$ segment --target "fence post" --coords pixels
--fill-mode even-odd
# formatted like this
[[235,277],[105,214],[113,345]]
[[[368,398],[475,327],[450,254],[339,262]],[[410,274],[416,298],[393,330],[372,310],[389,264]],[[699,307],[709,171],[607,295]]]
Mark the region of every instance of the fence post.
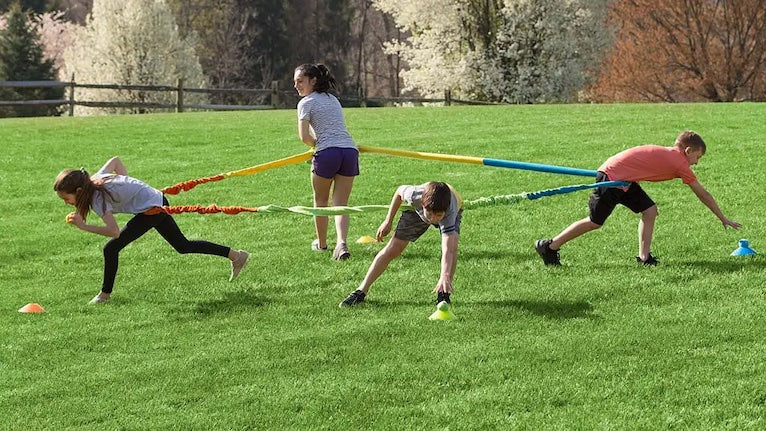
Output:
[[274,79],[271,83],[271,98],[270,102],[271,106],[275,109],[277,109],[279,104],[279,81],[275,80]]
[[74,112],[75,100],[74,94],[75,90],[75,77],[74,73],[72,73],[69,88],[69,108],[68,113],[70,117],[73,117]]
[[180,112],[179,113],[184,111],[184,100],[183,102],[184,95],[183,90],[184,78],[179,78],[177,84],[177,95],[176,108],[176,112]]
[[358,86],[358,96],[359,106],[361,107],[365,107],[367,106],[364,88],[360,86],[359,88]]
[[447,89],[444,92],[445,104],[446,106],[450,106],[451,104],[451,90]]

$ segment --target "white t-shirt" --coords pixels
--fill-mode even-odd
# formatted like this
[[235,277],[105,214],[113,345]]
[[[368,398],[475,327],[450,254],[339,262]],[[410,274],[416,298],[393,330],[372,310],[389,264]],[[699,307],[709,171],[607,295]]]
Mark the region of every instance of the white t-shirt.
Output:
[[136,214],[142,213],[153,207],[163,206],[163,194],[158,190],[137,179],[127,176],[112,174],[100,170],[95,174],[90,179],[105,179],[104,187],[111,195],[98,191],[94,193],[91,205],[93,211],[103,218],[104,212]]
[[346,127],[341,106],[338,100],[333,94],[313,92],[302,98],[299,102],[297,108],[299,120],[308,120],[316,135],[316,153],[329,147],[350,148],[357,148]]

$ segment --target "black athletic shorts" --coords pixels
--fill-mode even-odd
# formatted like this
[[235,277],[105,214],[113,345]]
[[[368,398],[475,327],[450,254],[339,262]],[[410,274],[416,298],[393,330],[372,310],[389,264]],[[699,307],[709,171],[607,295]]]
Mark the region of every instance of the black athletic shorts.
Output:
[[[618,204],[622,204],[635,213],[641,213],[656,204],[645,192],[638,183],[632,182],[626,191],[621,188],[613,187],[599,187],[594,190],[589,199],[590,220],[594,223],[602,226]],[[597,173],[596,182],[600,182],[611,181],[604,172],[598,171]]]

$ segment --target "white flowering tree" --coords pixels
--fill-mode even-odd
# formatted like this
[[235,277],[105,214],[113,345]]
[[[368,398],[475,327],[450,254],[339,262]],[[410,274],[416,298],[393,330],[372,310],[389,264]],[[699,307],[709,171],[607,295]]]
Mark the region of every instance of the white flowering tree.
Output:
[[610,33],[605,24],[608,0],[513,0],[506,3],[501,13],[502,21],[492,52],[491,61],[484,65],[483,93],[491,99],[511,103],[531,103],[564,102],[576,100],[578,93],[590,79],[611,39]]
[[[65,76],[70,77],[73,73],[77,82],[103,84],[176,85],[178,79],[182,78],[186,87],[206,87],[206,81],[195,49],[196,41],[193,34],[184,39],[180,37],[174,18],[165,0],[95,0],[92,12],[84,26],[77,29],[72,36],[72,45],[64,52]],[[175,94],[171,92],[94,89],[78,89],[77,99],[107,101],[175,103]],[[81,115],[100,113],[150,112],[154,110],[145,108],[90,108],[77,106],[75,111]],[[191,103],[200,103],[204,101],[203,95],[187,93],[186,100]]]
[[388,42],[387,49],[390,54],[399,54],[410,68],[402,73],[406,88],[433,96],[441,94],[446,89],[456,91],[458,97],[513,103],[532,103],[575,100],[578,93],[600,61],[600,56],[611,40],[610,31],[605,24],[608,0],[424,0],[416,2],[409,0],[375,0],[375,7],[392,15],[398,27],[411,35],[403,43]]
[[[492,32],[492,22],[497,6],[503,0],[374,0],[374,6],[383,12],[391,15],[398,28],[410,36],[400,42],[390,41],[385,44],[386,52],[390,54],[396,54],[407,63],[407,68],[400,73],[404,83],[404,90],[415,90],[426,96],[441,96],[444,90],[456,91],[456,95],[472,92],[477,78],[474,65],[478,58],[482,58],[488,41],[482,36]],[[476,14],[476,6],[481,3],[486,4],[487,13]],[[488,19],[484,29],[477,29],[482,24],[476,17]]]

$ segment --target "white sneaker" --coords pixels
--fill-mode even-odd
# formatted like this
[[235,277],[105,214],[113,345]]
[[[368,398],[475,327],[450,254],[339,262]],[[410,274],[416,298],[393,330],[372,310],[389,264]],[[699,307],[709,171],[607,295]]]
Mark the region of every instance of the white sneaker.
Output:
[[89,304],[97,305],[98,304],[103,304],[109,301],[110,299],[109,297],[105,298],[104,298],[99,295],[97,295],[89,301]]
[[319,241],[320,240],[316,239],[311,243],[311,250],[314,251],[327,251],[328,249],[327,245],[323,248],[322,249],[319,245]]
[[235,260],[231,261],[231,274],[229,280],[229,282],[233,281],[246,266],[249,258],[249,253],[243,250],[238,250],[239,255]]

